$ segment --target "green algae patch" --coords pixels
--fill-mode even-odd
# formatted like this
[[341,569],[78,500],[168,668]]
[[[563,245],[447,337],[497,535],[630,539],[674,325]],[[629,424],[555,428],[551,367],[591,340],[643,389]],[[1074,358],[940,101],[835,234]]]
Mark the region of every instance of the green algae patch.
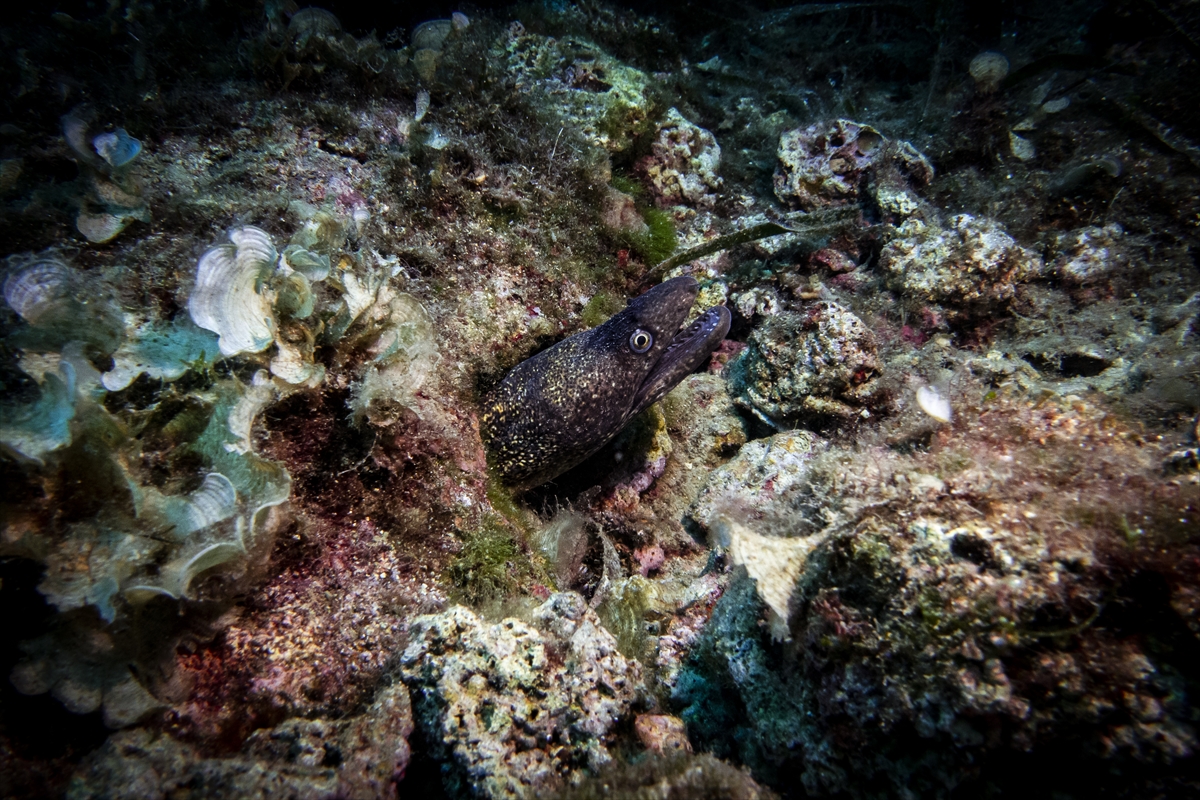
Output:
[[541,524],[535,514],[518,503],[512,490],[506,486],[497,478],[489,476],[485,492],[492,509],[523,536],[527,537],[540,528]]
[[485,493],[493,511],[484,513],[476,525],[458,532],[464,546],[448,567],[447,577],[458,600],[474,607],[503,605],[509,603],[527,587],[534,584],[553,585],[545,559],[525,545],[542,524],[535,514],[518,503],[510,490],[497,480],[489,479]]
[[638,574],[615,583],[596,611],[606,627],[616,639],[619,651],[628,658],[644,659],[649,652],[650,639],[647,632],[646,621],[658,598],[658,593],[654,583]]
[[644,186],[629,177],[614,173],[610,179],[611,188],[633,200],[635,209],[645,225],[639,232],[623,227],[611,231],[619,245],[632,251],[644,264],[658,264],[671,256],[679,246],[674,219],[670,213],[647,203],[647,192]]
[[595,327],[603,323],[623,308],[623,301],[614,294],[605,290],[599,290],[591,298],[580,313],[584,325],[589,328]]
[[670,257],[675,251],[678,245],[678,240],[673,219],[668,212],[658,209],[639,205],[637,209],[647,227],[639,232],[620,231],[616,233],[616,240],[620,246],[630,249],[637,258],[647,264],[656,264]]
[[610,185],[615,189],[622,193],[630,196],[640,203],[644,203],[647,193],[645,187],[639,182],[633,178],[619,173],[614,172],[610,181]]
[[643,211],[642,215],[649,229],[647,233],[634,239],[633,244],[635,250],[646,263],[657,263],[671,256],[677,247],[678,241],[673,220],[667,212],[652,208],[648,208]]
[[449,577],[457,592],[466,603],[473,605],[502,599],[516,592],[518,584],[516,575],[520,550],[512,535],[496,527],[487,526],[479,530],[466,534],[462,550],[449,567]]

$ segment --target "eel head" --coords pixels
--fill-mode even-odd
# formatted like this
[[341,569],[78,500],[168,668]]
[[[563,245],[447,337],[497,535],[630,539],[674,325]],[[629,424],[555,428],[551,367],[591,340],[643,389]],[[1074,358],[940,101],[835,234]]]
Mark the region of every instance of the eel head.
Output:
[[552,479],[591,455],[616,435],[630,419],[662,397],[707,359],[729,330],[730,314],[722,305],[708,309],[686,328],[682,327],[698,294],[698,285],[692,277],[679,277],[662,283],[630,301],[627,307],[599,326],[562,341],[514,367],[485,400],[480,429],[493,464],[505,481],[524,489]]

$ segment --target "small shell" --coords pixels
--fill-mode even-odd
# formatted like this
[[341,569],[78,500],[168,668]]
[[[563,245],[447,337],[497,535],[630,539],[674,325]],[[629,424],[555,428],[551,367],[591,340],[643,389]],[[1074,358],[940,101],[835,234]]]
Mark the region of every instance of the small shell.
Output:
[[1070,104],[1070,97],[1061,97],[1047,102],[1042,105],[1042,110],[1048,113],[1057,113],[1066,109]]
[[421,23],[413,30],[412,39],[413,50],[421,50],[428,49],[440,51],[445,40],[454,28],[452,21],[447,19],[435,19]]
[[418,50],[414,53],[413,60],[413,64],[414,68],[420,77],[426,81],[432,81],[435,76],[440,58],[440,51],[433,49],[428,48]]
[[1036,148],[1033,142],[1010,131],[1009,135],[1010,145],[1010,150],[1015,157],[1022,161],[1028,161],[1036,157]]
[[142,146],[140,141],[130,136],[122,127],[115,131],[99,135],[93,138],[92,146],[102,159],[115,169],[123,167],[136,159],[142,150]]
[[969,65],[969,72],[981,91],[988,92],[994,91],[1009,73],[1009,61],[1003,54],[992,51],[985,51],[973,58]]
[[234,245],[220,245],[207,251],[198,262],[196,285],[188,302],[189,313],[196,325],[219,334],[219,347],[223,355],[229,356],[244,352],[259,352],[271,345],[274,335],[275,321],[270,301],[259,292],[263,284],[274,269],[277,255],[269,235],[260,229],[248,226],[236,229],[229,235]]
[[341,23],[333,13],[325,9],[317,7],[307,7],[299,10],[292,16],[288,26],[288,33],[293,39],[318,34],[330,35],[339,33],[342,29]]
[[101,244],[109,242],[122,232],[129,225],[130,217],[105,213],[93,214],[86,212],[82,212],[77,215],[76,222],[76,228],[89,241],[95,244]]
[[430,103],[430,93],[423,89],[417,92],[415,103],[415,110],[413,120],[415,122],[421,122],[428,111]]
[[949,423],[952,418],[952,410],[949,400],[932,387],[922,387],[917,390],[916,396],[918,404],[923,411],[931,417],[940,422]]
[[69,303],[69,293],[75,271],[57,258],[45,257],[34,261],[19,272],[10,276],[4,283],[4,297],[9,306],[31,325],[35,325],[54,311]]

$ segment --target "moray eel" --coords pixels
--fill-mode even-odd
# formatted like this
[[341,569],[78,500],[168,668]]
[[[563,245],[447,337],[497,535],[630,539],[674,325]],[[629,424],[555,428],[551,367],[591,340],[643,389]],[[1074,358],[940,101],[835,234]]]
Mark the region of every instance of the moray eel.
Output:
[[586,459],[619,433],[633,417],[662,397],[707,359],[729,331],[730,313],[723,305],[709,308],[684,330],[680,330],[697,296],[699,287],[692,277],[680,277],[666,281],[630,301],[626,308],[599,326],[566,339],[515,366],[485,399],[479,427],[492,464],[504,482],[523,490],[550,480]]

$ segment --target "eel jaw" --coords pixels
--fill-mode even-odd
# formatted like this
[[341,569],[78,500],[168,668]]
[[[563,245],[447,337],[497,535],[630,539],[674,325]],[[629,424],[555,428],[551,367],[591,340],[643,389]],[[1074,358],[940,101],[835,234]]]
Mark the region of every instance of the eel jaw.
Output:
[[704,362],[719,345],[729,331],[731,320],[730,311],[724,306],[715,306],[708,309],[686,328],[677,333],[636,392],[628,418],[632,418],[666,394]]

